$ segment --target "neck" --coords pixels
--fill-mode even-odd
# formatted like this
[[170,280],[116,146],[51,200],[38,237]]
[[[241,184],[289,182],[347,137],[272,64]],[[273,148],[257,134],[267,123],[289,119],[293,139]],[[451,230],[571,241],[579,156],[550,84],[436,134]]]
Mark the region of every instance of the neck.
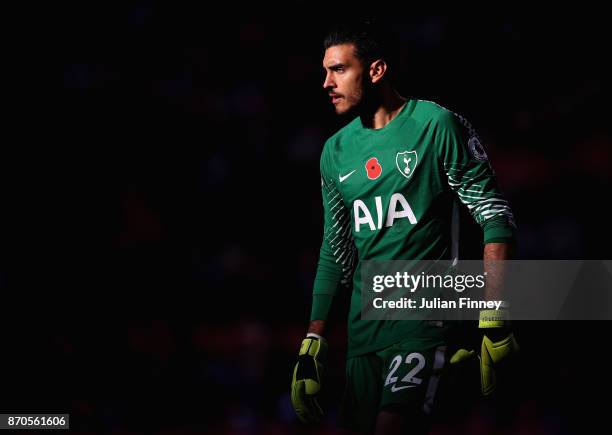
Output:
[[363,126],[367,128],[376,129],[380,129],[384,127],[396,117],[406,102],[406,98],[402,97],[395,89],[389,86],[383,86],[379,94],[364,112],[360,115]]

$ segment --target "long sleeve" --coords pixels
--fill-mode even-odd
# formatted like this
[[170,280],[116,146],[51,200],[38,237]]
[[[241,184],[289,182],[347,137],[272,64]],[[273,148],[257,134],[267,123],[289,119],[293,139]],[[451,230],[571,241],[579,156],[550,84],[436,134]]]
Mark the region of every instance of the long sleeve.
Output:
[[333,298],[341,284],[350,278],[356,259],[356,251],[352,236],[350,222],[350,213],[344,204],[343,199],[334,182],[324,151],[321,158],[321,186],[323,209],[324,230],[313,291],[313,304],[311,316],[312,320],[325,320],[327,316]]
[[500,190],[495,174],[489,162],[485,151],[476,132],[466,120],[458,115],[448,111],[439,119],[437,136],[440,161],[447,176],[449,186],[467,208],[475,220],[483,229],[485,243],[498,242],[509,242],[514,239],[516,228],[513,215],[508,202]]

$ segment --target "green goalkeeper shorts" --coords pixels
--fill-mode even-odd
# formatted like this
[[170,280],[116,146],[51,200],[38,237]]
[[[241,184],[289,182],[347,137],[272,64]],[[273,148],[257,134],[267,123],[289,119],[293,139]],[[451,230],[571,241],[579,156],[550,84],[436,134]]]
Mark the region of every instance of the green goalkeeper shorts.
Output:
[[383,410],[401,413],[407,416],[412,422],[427,426],[442,373],[447,362],[446,346],[428,347],[412,339],[407,339],[382,350],[348,359],[346,369],[346,385],[339,412],[339,425],[351,430],[361,432],[369,432],[374,429],[378,413]]

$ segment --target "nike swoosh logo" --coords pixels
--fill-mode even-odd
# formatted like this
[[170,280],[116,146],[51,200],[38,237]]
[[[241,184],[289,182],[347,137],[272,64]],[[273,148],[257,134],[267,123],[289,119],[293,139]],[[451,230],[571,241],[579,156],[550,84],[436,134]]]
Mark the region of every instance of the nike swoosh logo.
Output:
[[352,175],[356,170],[354,170],[349,173],[343,176],[341,175],[339,175],[339,179],[340,183],[342,182]]
[[394,384],[391,388],[391,391],[394,392],[408,388],[413,388],[417,386],[415,385],[409,385],[398,387],[397,388]]

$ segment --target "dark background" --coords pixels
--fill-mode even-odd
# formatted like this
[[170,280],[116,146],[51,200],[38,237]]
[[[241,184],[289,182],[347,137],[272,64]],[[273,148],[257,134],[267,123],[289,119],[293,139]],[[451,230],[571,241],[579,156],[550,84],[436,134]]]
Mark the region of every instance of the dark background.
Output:
[[[44,139],[44,152],[25,145],[23,166],[7,164],[7,203],[0,284],[6,297],[2,313],[3,369],[1,408],[6,411],[71,413],[71,433],[238,434],[336,433],[333,424],[342,385],[345,349],[345,294],[339,295],[329,333],[332,376],[326,397],[328,417],[320,431],[296,424],[288,395],[292,366],[309,317],[311,291],[322,231],[318,162],[324,140],[347,122],[336,117],[322,87],[322,38],[328,25],[345,14],[341,8],[293,6],[265,14],[212,13],[205,7],[169,7],[143,1],[127,6],[79,6],[66,9],[54,24],[60,41],[50,55],[61,62],[62,96],[44,116],[55,125],[53,138],[34,120],[28,127]],[[465,116],[477,128],[519,225],[519,257],[523,259],[610,259],[609,203],[612,143],[607,62],[610,40],[605,17],[555,16],[405,16],[391,9],[379,15],[400,35],[403,45],[398,87],[403,95],[435,101]],[[609,325],[604,322],[524,322],[515,326],[524,351],[507,396],[498,403],[481,401],[451,422],[440,422],[431,433],[509,433],[568,434],[582,431],[600,417],[594,395],[605,379]],[[478,229],[468,225],[463,236],[466,257],[476,258],[481,252]]]

